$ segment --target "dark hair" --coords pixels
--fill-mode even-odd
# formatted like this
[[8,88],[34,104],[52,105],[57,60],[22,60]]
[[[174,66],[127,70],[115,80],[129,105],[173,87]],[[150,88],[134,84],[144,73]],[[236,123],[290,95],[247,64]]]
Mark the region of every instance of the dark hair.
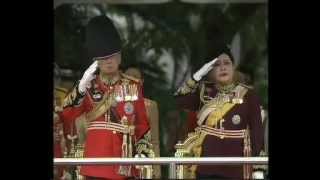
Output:
[[221,55],[221,54],[225,54],[229,56],[231,61],[232,61],[233,64],[234,62],[234,58],[232,54],[231,49],[227,46],[223,47],[220,51],[219,50],[216,56],[214,57],[217,57]]
[[234,58],[231,52],[231,50],[228,45],[223,44],[223,45],[218,46],[218,48],[213,49],[208,52],[207,51],[206,59],[212,59],[216,58],[222,54],[223,54],[223,53],[228,55],[230,58],[233,64],[234,62]]

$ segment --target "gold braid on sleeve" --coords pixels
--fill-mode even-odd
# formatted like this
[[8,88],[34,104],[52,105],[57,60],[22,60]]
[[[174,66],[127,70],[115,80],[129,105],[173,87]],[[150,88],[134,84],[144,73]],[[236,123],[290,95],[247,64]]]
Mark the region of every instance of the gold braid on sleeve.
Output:
[[139,154],[144,154],[148,156],[146,157],[155,157],[154,151],[153,150],[153,146],[151,142],[151,134],[150,129],[135,145],[136,149],[136,153]]
[[[135,145],[136,149],[136,153],[137,153],[135,157],[143,157],[154,158],[155,156],[155,154],[153,150],[153,146],[151,142],[151,134],[150,129],[144,136],[144,137],[139,140]],[[142,179],[153,179],[153,166],[151,165],[144,165],[142,166],[136,166],[137,169],[139,169],[139,178]]]
[[188,79],[188,80],[184,82],[182,86],[180,86],[176,92],[175,91],[174,96],[184,95],[194,93],[199,85],[200,84],[191,78]]
[[77,86],[73,88],[73,89],[65,98],[63,104],[63,108],[69,107],[72,106],[79,106],[83,100],[85,96],[85,95],[80,94],[78,91],[78,84]]

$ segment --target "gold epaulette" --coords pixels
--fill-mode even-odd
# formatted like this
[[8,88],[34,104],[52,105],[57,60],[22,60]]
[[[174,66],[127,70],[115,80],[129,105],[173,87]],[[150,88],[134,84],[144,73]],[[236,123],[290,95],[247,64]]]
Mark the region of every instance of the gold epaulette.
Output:
[[238,84],[248,89],[253,89],[255,87],[241,83]]
[[174,94],[174,96],[186,95],[192,93],[194,93],[198,87],[199,86],[199,82],[196,81],[191,78],[190,78],[186,80],[178,89]]
[[66,97],[68,92],[65,88],[55,87],[54,89],[54,93],[55,103],[57,103],[56,105],[58,106],[62,105],[63,102],[65,97]]
[[128,79],[134,81],[136,83],[141,83],[141,80],[137,78],[127,75],[128,74],[121,73],[121,75],[124,79]]
[[79,105],[80,102],[84,99],[84,95],[80,95],[78,92],[78,90],[77,86],[73,88],[71,92],[68,93],[65,97],[63,101],[63,108],[67,107],[68,106],[77,105],[75,106]]
[[55,87],[54,90],[59,91],[57,92],[67,93],[69,91],[67,89],[60,87]]

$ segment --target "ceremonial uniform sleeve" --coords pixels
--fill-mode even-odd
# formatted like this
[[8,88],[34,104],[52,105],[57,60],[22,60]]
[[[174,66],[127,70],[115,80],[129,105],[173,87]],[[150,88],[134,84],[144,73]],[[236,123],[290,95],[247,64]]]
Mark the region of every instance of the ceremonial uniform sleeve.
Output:
[[190,78],[190,79],[183,83],[184,84],[180,87],[178,89],[175,93],[174,96],[176,99],[177,104],[179,108],[187,110],[196,111],[197,111],[200,105],[199,89],[199,85],[197,82]]
[[64,126],[68,129],[64,129],[68,132],[69,131],[68,128],[72,126],[74,126],[74,120],[82,114],[82,113],[87,112],[92,108],[92,104],[89,102],[91,102],[90,97],[88,94],[88,92],[82,96],[78,91],[77,85],[67,96],[64,100],[63,109],[63,111],[59,114],[64,124]]
[[250,138],[252,149],[252,156],[259,156],[260,151],[263,149],[264,141],[264,134],[262,120],[261,114],[260,103],[259,99],[255,93],[251,91],[248,91],[249,115],[248,113],[248,115],[250,132]]
[[135,129],[135,133],[137,140],[141,139],[149,130],[150,128],[148,120],[146,113],[145,105],[144,102],[144,98],[142,94],[142,88],[143,87],[139,86],[139,96],[137,101],[135,101],[136,117]]

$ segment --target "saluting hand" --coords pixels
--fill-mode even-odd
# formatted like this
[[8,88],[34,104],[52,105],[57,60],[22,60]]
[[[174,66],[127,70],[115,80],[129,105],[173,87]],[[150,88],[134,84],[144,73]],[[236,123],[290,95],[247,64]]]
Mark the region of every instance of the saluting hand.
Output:
[[214,59],[202,66],[202,68],[195,73],[194,74],[193,76],[194,80],[198,81],[202,79],[201,78],[207,74],[213,67],[212,65],[219,59],[217,58]]
[[86,92],[86,88],[89,88],[90,87],[90,83],[95,77],[95,75],[94,74],[97,69],[98,65],[98,62],[96,61],[94,61],[90,66],[84,73],[82,79],[80,81],[78,88],[79,93],[84,94]]

